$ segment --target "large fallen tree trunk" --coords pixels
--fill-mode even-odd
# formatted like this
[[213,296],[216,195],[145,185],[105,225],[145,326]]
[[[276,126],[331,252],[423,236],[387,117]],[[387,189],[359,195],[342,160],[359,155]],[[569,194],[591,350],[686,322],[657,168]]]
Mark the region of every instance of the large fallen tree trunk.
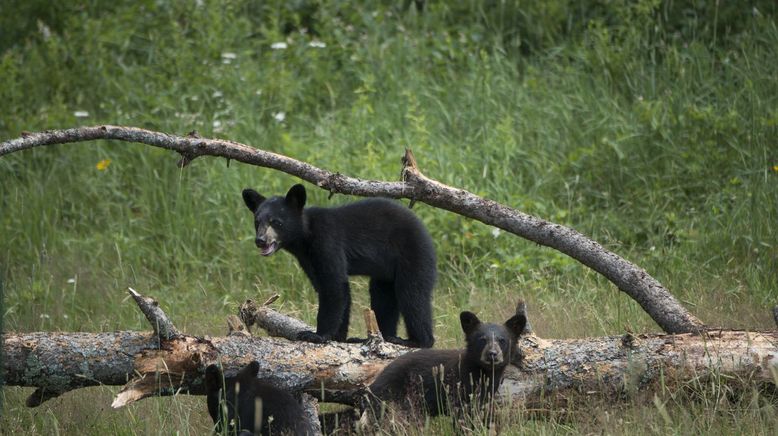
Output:
[[104,125],[33,133],[23,133],[22,137],[0,143],[0,156],[40,146],[106,139],[141,143],[176,151],[182,156],[178,166],[185,166],[198,156],[219,156],[254,165],[276,169],[301,178],[331,192],[363,196],[381,196],[419,201],[469,217],[532,241],[561,251],[601,274],[636,301],[666,333],[696,332],[704,328],[703,324],[683,307],[664,286],[645,271],[576,231],[567,227],[548,222],[464,190],[453,188],[428,178],[421,173],[412,154],[408,150],[403,159],[402,182],[389,182],[362,180],[327,171],[285,156],[224,140],[204,139],[193,133],[185,137],[177,136],[130,127]]
[[[352,404],[357,396],[392,359],[409,350],[400,346],[383,342],[373,326],[365,344],[293,342],[282,338],[250,337],[242,326],[226,337],[199,338],[179,333],[152,299],[143,297],[132,291],[134,299],[149,319],[155,332],[71,333],[8,333],[4,335],[3,366],[6,385],[38,387],[28,400],[28,405],[33,406],[70,390],[93,385],[124,385],[112,406],[119,407],[152,395],[203,394],[203,371],[208,364],[220,361],[227,373],[234,372],[254,359],[261,363],[260,377],[293,391],[306,391],[324,401]],[[764,332],[722,331],[699,334],[659,335],[631,335],[569,340],[545,340],[531,334],[521,340],[520,347],[523,358],[519,368],[508,372],[502,388],[502,395],[513,402],[533,402],[549,395],[600,392],[624,392],[651,389],[661,378],[667,383],[674,379],[681,381],[712,374],[774,384],[778,383],[778,331]],[[293,337],[305,324],[263,306],[259,308],[250,304],[241,308],[242,317],[263,327],[270,324],[275,334]]]

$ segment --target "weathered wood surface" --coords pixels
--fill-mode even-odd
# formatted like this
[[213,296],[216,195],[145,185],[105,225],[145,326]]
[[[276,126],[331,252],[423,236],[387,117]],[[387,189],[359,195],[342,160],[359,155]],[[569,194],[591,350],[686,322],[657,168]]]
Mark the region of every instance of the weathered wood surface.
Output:
[[524,357],[521,370],[508,373],[501,390],[505,395],[530,401],[538,400],[541,394],[589,393],[604,394],[628,394],[651,389],[664,378],[665,383],[682,382],[712,375],[731,376],[747,383],[764,382],[778,385],[778,331],[756,332],[720,330],[707,332],[701,335],[691,334],[667,335],[627,335],[580,339],[546,340],[532,335],[519,341]]
[[[375,349],[365,344],[330,343],[318,344],[291,341],[279,338],[235,336],[204,338],[180,335],[163,343],[159,349],[156,336],[151,332],[137,332],[122,331],[109,333],[56,333],[52,332],[4,333],[3,364],[6,385],[37,387],[38,391],[27,405],[35,406],[48,399],[73,389],[100,384],[107,385],[123,385],[141,373],[149,385],[132,380],[119,395],[114,405],[122,406],[154,394],[169,395],[175,392],[204,395],[202,375],[206,366],[220,360],[228,375],[235,372],[253,360],[259,361],[261,366],[259,377],[268,379],[276,385],[294,390],[308,389],[314,391],[321,389],[348,390],[371,381],[387,363],[409,349],[385,342]],[[165,387],[161,392],[154,392],[157,386]]]
[[333,193],[410,199],[451,211],[499,228],[529,240],[561,251],[601,274],[636,301],[663,330],[669,333],[699,332],[704,326],[702,322],[686,310],[663,285],[642,269],[610,251],[573,229],[546,221],[461,189],[453,188],[431,179],[422,174],[412,155],[408,149],[403,159],[402,182],[392,182],[363,180],[328,171],[285,156],[229,141],[201,138],[194,133],[184,137],[130,127],[104,125],[23,134],[22,137],[0,143],[0,156],[41,146],[105,139],[141,143],[175,151],[182,155],[179,166],[185,166],[199,156],[219,156],[253,165],[275,169],[301,178]]
[[[192,394],[203,394],[201,376],[205,366],[220,359],[227,372],[235,372],[253,359],[261,363],[260,376],[290,389],[327,390],[352,390],[370,382],[391,359],[409,350],[386,342],[377,354],[361,344],[332,343],[316,344],[274,338],[216,337],[203,340],[184,335],[174,339],[161,350],[155,350],[157,342],[153,333],[127,332],[99,333],[36,333],[8,333],[4,335],[4,368],[7,385],[39,387],[50,393],[62,393],[76,388],[98,384],[123,386],[138,370],[150,374],[160,370],[159,380],[164,386],[171,375],[181,374],[189,366],[189,377],[173,377],[174,385],[160,394],[170,394],[176,391]],[[658,381],[661,369],[669,380],[672,375],[684,379],[715,373],[775,383],[778,372],[778,332],[721,331],[702,336],[688,334],[669,335],[618,336],[586,339],[546,340],[531,335],[520,342],[525,358],[520,371],[508,371],[502,391],[515,400],[533,399],[543,391],[547,394],[568,390],[595,391],[645,388]],[[27,403],[32,406],[40,404],[40,399]]]
[[[160,343],[156,334],[135,332],[89,333],[36,333],[5,333],[3,367],[8,385],[38,387],[27,403],[34,407],[47,399],[76,388],[98,384],[125,385],[112,405],[119,407],[152,395],[169,395],[175,393],[203,394],[202,375],[206,365],[220,360],[227,373],[234,372],[254,359],[261,363],[260,377],[292,390],[305,390],[325,401],[348,402],[353,398],[347,393],[368,385],[392,359],[409,350],[405,347],[383,342],[370,341],[363,344],[334,343],[318,344],[290,341],[286,339],[236,335],[224,337],[198,338],[182,334]],[[729,331],[723,330],[701,334],[661,335],[629,335],[598,338],[547,340],[532,335],[522,338],[520,346],[524,359],[520,369],[507,372],[501,393],[512,401],[535,401],[542,395],[589,392],[621,392],[651,389],[662,375],[666,380],[687,380],[711,374],[739,377],[748,381],[776,383],[778,378],[778,331],[762,332]]]

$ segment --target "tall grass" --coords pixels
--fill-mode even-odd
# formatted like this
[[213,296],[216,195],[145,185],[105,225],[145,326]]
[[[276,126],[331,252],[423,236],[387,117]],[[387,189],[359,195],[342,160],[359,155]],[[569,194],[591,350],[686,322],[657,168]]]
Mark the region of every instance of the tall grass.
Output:
[[[360,2],[109,2],[92,0],[77,2],[6,1],[0,16],[0,137],[7,139],[26,131],[104,123],[132,125],[181,134],[196,129],[201,135],[236,140],[360,178],[396,180],[403,147],[411,147],[427,175],[579,230],[650,271],[707,324],[760,330],[773,327],[768,308],[776,303],[778,275],[778,108],[778,34],[774,2],[692,4],[678,1],[580,2],[429,2],[423,13],[388,2],[363,6]],[[99,141],[25,151],[0,159],[0,272],[4,285],[4,325],[7,330],[94,331],[147,328],[145,320],[125,297],[128,285],[157,298],[180,329],[199,336],[224,334],[224,319],[242,300],[280,292],[283,310],[313,323],[317,298],[297,264],[287,253],[261,259],[253,245],[251,219],[238,193],[250,185],[265,194],[280,194],[298,180],[276,172],[204,157],[180,171],[172,154],[145,146]],[[417,203],[414,209],[432,233],[439,256],[440,280],[433,299],[438,346],[453,347],[462,343],[456,316],[467,308],[496,321],[508,317],[512,300],[527,298],[534,328],[543,337],[571,337],[659,330],[638,306],[601,277],[564,256],[455,215]],[[513,419],[510,428],[530,433],[641,432],[765,433],[775,426],[775,404],[756,391],[712,411],[703,403],[671,397],[595,410],[583,407],[564,416],[555,410],[534,420]],[[6,388],[0,428],[35,433],[204,433],[210,424],[201,398],[150,399],[119,412],[108,409],[113,388],[102,387],[71,393],[30,411],[22,406],[26,389]],[[354,200],[309,188],[310,204],[332,205]],[[353,281],[355,307],[368,306],[365,280]],[[449,432],[448,423],[431,423],[439,433]],[[111,163],[102,171],[95,166],[107,158]],[[286,42],[287,49],[271,49],[275,42]],[[362,331],[357,316],[351,332]]]

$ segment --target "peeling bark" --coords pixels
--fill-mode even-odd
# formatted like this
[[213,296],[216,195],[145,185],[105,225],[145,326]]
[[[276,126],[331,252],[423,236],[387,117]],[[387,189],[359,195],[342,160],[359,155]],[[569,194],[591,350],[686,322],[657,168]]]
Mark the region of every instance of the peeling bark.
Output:
[[[280,387],[295,391],[305,391],[323,401],[352,404],[361,392],[391,360],[408,351],[405,347],[380,341],[374,336],[363,344],[294,342],[281,338],[261,338],[242,335],[199,338],[182,334],[160,342],[155,333],[113,332],[109,333],[8,333],[3,335],[3,367],[8,385],[38,387],[26,404],[33,406],[67,391],[96,384],[125,385],[112,405],[119,407],[152,395],[204,394],[203,373],[207,365],[220,360],[227,374],[234,373],[254,359],[261,363],[259,377]],[[552,394],[583,393],[621,394],[652,389],[661,379],[683,381],[713,374],[776,385],[778,379],[778,331],[764,332],[722,331],[696,335],[631,335],[569,340],[545,340],[531,334],[520,341],[523,360],[519,368],[507,372],[501,391],[503,397],[516,402],[533,402]]]
[[[125,332],[107,333],[8,333],[4,335],[6,385],[37,387],[44,392],[62,393],[81,387],[96,385],[124,385],[139,369],[150,384],[132,383],[119,394],[113,406],[121,406],[150,395],[170,395],[174,392],[203,395],[202,375],[206,365],[220,359],[227,373],[235,372],[254,359],[261,363],[260,377],[290,390],[305,390],[318,397],[321,390],[325,391],[325,401],[350,402],[347,392],[368,385],[392,359],[409,350],[401,346],[385,343],[380,356],[362,344],[293,342],[283,339],[234,336],[202,339],[184,335],[173,339],[160,350],[152,333]],[[707,374],[747,377],[751,380],[775,383],[778,376],[778,332],[723,331],[702,336],[688,334],[665,335],[616,336],[573,340],[545,340],[532,335],[519,341],[525,358],[520,369],[507,372],[502,393],[515,401],[531,401],[552,393],[642,390],[659,381],[660,376],[685,380]],[[42,401],[30,399],[28,406],[38,405]]]
[[520,370],[507,375],[501,390],[504,395],[513,398],[519,397],[531,402],[538,401],[542,395],[574,393],[621,396],[652,389],[664,379],[665,383],[686,382],[701,377],[716,375],[737,378],[747,383],[762,382],[778,385],[778,331],[756,332],[722,330],[701,335],[686,334],[674,335],[631,335],[568,340],[544,340],[532,335],[520,341],[524,359]]
[[24,134],[19,138],[0,143],[0,156],[40,146],[105,139],[142,143],[178,152],[182,157],[178,166],[185,166],[199,156],[219,156],[253,165],[275,169],[301,178],[331,192],[363,196],[378,196],[410,199],[412,203],[419,201],[492,225],[529,240],[561,251],[601,274],[636,301],[666,333],[698,332],[704,329],[703,323],[686,310],[664,286],[642,269],[613,253],[573,229],[546,221],[493,201],[482,198],[464,190],[453,188],[428,178],[421,173],[411,152],[407,149],[403,159],[402,182],[388,182],[357,179],[328,171],[288,157],[229,141],[201,138],[195,133],[182,137],[130,127],[104,125]]

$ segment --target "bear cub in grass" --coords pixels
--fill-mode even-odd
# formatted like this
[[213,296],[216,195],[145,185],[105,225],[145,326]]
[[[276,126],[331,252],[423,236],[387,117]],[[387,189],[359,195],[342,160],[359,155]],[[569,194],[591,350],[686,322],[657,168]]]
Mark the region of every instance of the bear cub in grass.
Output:
[[[317,292],[319,303],[316,332],[301,332],[297,339],[312,342],[324,342],[330,340],[347,341],[351,301],[348,275],[369,275],[370,305],[375,314],[380,331],[387,341],[409,346],[428,348],[434,344],[431,299],[436,277],[436,258],[432,240],[420,220],[408,209],[396,202],[386,199],[368,199],[338,207],[328,208],[306,207],[306,189],[300,184],[293,186],[286,195],[266,198],[250,188],[242,192],[245,205],[254,213],[256,234],[255,242],[263,256],[268,256],[282,248],[295,256]],[[405,340],[397,337],[397,326],[402,313],[409,339]]]
[[524,330],[527,321],[524,313],[518,313],[501,325],[481,322],[473,312],[463,311],[460,315],[461,326],[466,336],[466,346],[464,350],[418,350],[402,355],[389,364],[369,387],[371,395],[367,404],[374,412],[381,410],[376,400],[393,402],[412,409],[423,400],[423,406],[430,415],[449,414],[453,411],[460,413],[474,400],[479,407],[487,403],[491,396],[500,386],[504,370],[510,363],[517,346],[517,340]]
[[302,405],[289,393],[256,378],[259,370],[259,362],[253,361],[245,367],[234,377],[224,377],[220,368],[215,363],[206,367],[205,383],[208,411],[214,422],[216,433],[221,433],[246,435],[255,434],[267,435],[274,434],[287,434],[302,435],[307,433],[304,425]]

